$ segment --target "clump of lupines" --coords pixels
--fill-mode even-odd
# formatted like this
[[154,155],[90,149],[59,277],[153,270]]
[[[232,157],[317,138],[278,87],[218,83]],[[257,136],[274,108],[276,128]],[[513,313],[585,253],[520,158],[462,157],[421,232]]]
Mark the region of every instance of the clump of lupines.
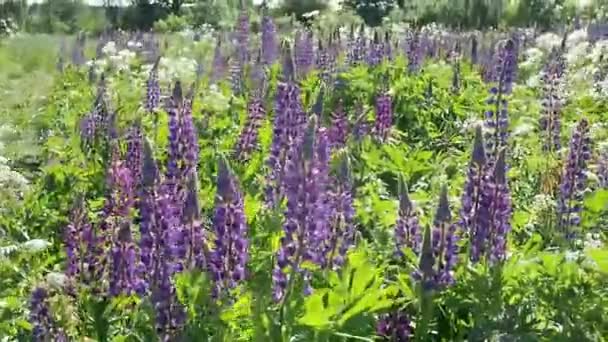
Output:
[[341,148],[345,146],[348,138],[349,130],[349,122],[348,117],[344,109],[343,102],[340,98],[335,110],[331,114],[331,126],[328,131],[331,147],[337,149]]
[[457,238],[455,234],[456,226],[451,223],[451,214],[449,206],[447,186],[443,186],[441,191],[438,208],[435,216],[432,229],[425,229],[421,253],[419,271],[414,275],[417,279],[421,280],[423,288],[429,290],[444,287],[453,283],[453,272],[457,259]]
[[580,223],[580,212],[582,208],[583,191],[585,190],[586,182],[586,172],[587,164],[591,157],[591,141],[589,135],[589,125],[586,119],[582,118],[579,122],[572,135],[569,146],[569,150],[562,176],[557,206],[558,220],[558,227],[568,236],[572,236],[571,228],[578,226]]
[[495,84],[490,91],[490,96],[487,102],[490,107],[485,113],[485,125],[491,132],[486,140],[487,150],[489,154],[489,164],[495,163],[500,149],[506,147],[507,143],[509,121],[508,118],[508,102],[506,97],[511,93],[514,78],[514,74],[517,61],[517,56],[515,52],[515,44],[511,39],[500,42],[494,57],[495,68],[492,79]]
[[265,13],[262,19],[262,61],[264,65],[271,65],[275,63],[278,57],[278,46],[276,28],[274,23],[272,17]]
[[283,68],[284,76],[284,80],[278,84],[277,88],[275,104],[273,128],[273,137],[269,155],[267,160],[267,164],[270,170],[269,180],[269,184],[266,190],[266,202],[268,206],[273,207],[279,202],[282,196],[283,177],[287,154],[290,145],[302,134],[306,119],[300,97],[300,90],[294,79],[294,72],[290,49],[287,46],[284,54],[285,58]]
[[386,340],[398,342],[407,342],[413,337],[411,321],[406,313],[401,311],[396,311],[380,316],[376,324],[376,334]]
[[413,205],[409,197],[407,186],[405,180],[400,176],[399,183],[399,203],[398,218],[396,223],[394,232],[396,249],[396,256],[403,257],[403,248],[410,248],[414,253],[419,254],[421,246],[422,239],[418,216],[415,212]]
[[542,72],[541,78],[543,82],[543,98],[541,102],[542,107],[541,112],[541,117],[539,123],[543,145],[543,151],[554,152],[558,151],[561,147],[560,135],[561,131],[561,110],[563,104],[561,90],[562,84],[562,77],[564,73],[564,69],[561,61],[562,59],[561,52],[557,49],[552,52],[552,55]]
[[388,138],[392,125],[393,116],[392,109],[392,98],[388,91],[382,91],[376,98],[375,108],[376,116],[374,130],[375,135],[380,141],[384,141]]
[[161,91],[159,84],[158,75],[158,67],[160,59],[157,59],[153,65],[150,71],[148,78],[146,82],[146,97],[144,106],[147,112],[150,113],[154,112],[158,109],[160,105]]
[[32,337],[34,342],[52,341],[63,342],[68,341],[64,333],[56,325],[56,323],[51,314],[48,301],[48,291],[42,287],[36,287],[32,292],[30,302],[30,310],[29,321],[32,326]]
[[[344,263],[347,251],[354,245],[355,241],[354,211],[352,190],[353,192],[352,176],[348,159],[345,155],[341,161],[339,170],[335,176],[331,177],[331,184],[328,195],[328,199],[331,207],[330,211],[328,239],[326,241],[325,252],[326,266],[329,270],[341,267]],[[323,150],[326,146],[318,146]]]
[[291,291],[292,277],[297,274],[303,274],[306,292],[310,291],[307,272],[301,269],[301,264],[306,261],[312,262],[321,266],[326,265],[326,259],[323,253],[324,242],[329,238],[328,221],[330,212],[327,206],[327,192],[329,168],[329,145],[326,133],[322,129],[318,129],[316,117],[310,119],[306,134],[298,139],[291,147],[285,173],[285,192],[287,199],[287,209],[285,213],[284,235],[281,239],[281,246],[278,252],[276,266],[273,272],[273,295],[276,301],[280,301]]
[[211,256],[211,269],[216,286],[215,290],[217,296],[222,291],[231,289],[245,279],[248,256],[247,223],[244,214],[244,203],[236,179],[232,174],[225,160],[220,159],[217,180],[217,190],[213,223],[213,228],[215,232],[215,246]]

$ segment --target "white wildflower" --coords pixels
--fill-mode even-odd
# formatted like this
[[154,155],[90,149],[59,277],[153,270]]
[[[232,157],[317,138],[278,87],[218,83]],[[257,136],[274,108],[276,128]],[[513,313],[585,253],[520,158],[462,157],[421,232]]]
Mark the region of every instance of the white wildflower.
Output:
[[554,33],[548,32],[550,33],[545,33],[541,35],[536,38],[536,45],[537,47],[546,51],[551,51],[554,47],[558,47],[561,43],[561,37]]

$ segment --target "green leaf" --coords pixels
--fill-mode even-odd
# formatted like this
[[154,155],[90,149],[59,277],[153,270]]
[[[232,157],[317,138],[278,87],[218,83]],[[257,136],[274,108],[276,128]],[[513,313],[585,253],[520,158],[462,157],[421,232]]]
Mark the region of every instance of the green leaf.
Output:
[[601,272],[608,273],[608,249],[591,249],[586,252],[589,257],[596,263],[598,267]]

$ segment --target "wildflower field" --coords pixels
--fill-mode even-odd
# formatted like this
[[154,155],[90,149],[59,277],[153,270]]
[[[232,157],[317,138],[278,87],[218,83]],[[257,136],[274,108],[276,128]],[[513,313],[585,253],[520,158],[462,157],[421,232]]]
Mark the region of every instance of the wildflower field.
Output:
[[289,30],[279,30],[267,15],[255,32],[244,12],[230,32],[207,31],[162,35],[147,33],[108,32],[98,37],[14,36],[0,41],[0,172],[0,341],[607,341],[608,337],[608,63],[602,25],[585,25],[542,34],[531,29],[460,33],[432,25],[420,28],[347,26],[331,28],[293,24]]

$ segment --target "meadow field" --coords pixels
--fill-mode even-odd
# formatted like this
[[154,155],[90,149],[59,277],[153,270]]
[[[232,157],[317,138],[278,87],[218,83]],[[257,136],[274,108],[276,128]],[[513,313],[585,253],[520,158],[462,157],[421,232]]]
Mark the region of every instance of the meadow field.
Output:
[[0,341],[604,341],[608,340],[608,52],[603,25],[579,23],[551,31],[528,29],[458,31],[434,24],[415,27],[394,24],[374,28],[359,24],[307,25],[294,21],[278,28],[272,16],[265,14],[256,29],[244,11],[229,30],[203,29],[169,33],[107,31],[100,35],[16,34],[0,38]]

